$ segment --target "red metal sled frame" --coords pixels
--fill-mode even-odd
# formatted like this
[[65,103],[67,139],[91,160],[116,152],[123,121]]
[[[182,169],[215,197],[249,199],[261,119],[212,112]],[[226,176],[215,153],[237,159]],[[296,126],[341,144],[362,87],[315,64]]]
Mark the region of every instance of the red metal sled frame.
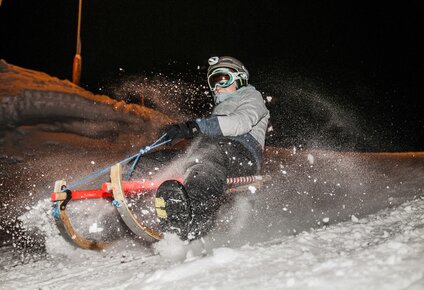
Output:
[[[123,191],[126,196],[130,196],[134,194],[138,194],[141,192],[145,192],[157,189],[164,180],[160,181],[154,180],[146,180],[142,181],[122,181],[122,185]],[[88,199],[103,198],[113,198],[113,188],[112,183],[103,183],[101,189],[83,190],[78,190],[72,191],[72,200]],[[56,201],[65,200],[67,196],[65,192],[54,192],[50,194],[52,202]],[[181,178],[171,178],[183,183],[184,180]]]

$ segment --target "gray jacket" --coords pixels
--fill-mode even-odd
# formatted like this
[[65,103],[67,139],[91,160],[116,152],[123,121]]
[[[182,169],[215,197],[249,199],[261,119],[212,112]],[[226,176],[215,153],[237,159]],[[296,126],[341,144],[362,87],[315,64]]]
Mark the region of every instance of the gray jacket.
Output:
[[265,136],[270,115],[262,97],[261,93],[252,86],[248,85],[239,89],[235,92],[218,94],[215,100],[217,104],[212,113],[211,117],[203,119],[197,119],[196,121],[202,133],[209,136],[225,136],[232,137],[245,145],[250,150],[258,150],[254,147],[264,148],[265,140]]

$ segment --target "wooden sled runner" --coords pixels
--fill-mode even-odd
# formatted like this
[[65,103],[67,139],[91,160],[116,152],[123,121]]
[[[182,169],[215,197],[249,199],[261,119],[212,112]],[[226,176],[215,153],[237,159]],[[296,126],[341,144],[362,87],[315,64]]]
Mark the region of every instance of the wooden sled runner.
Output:
[[[106,242],[100,242],[93,239],[85,238],[75,230],[67,210],[68,203],[72,200],[97,199],[111,199],[111,205],[115,207],[120,217],[129,230],[144,242],[150,244],[161,239],[163,235],[160,231],[147,223],[139,213],[132,209],[129,200],[135,195],[141,195],[145,192],[151,192],[156,190],[164,180],[160,181],[122,181],[122,165],[119,163],[111,167],[110,174],[110,183],[104,183],[101,189],[72,191],[66,188],[66,183],[63,179],[55,182],[54,192],[50,195],[53,203],[53,213],[56,224],[62,236],[69,242],[83,249],[100,250],[107,248],[112,243]],[[232,193],[246,191],[251,187],[259,188],[262,187],[264,181],[270,180],[270,176],[246,176],[244,177],[227,178],[227,193]],[[174,178],[180,182],[184,182],[182,178]],[[155,212],[153,207],[152,212]]]

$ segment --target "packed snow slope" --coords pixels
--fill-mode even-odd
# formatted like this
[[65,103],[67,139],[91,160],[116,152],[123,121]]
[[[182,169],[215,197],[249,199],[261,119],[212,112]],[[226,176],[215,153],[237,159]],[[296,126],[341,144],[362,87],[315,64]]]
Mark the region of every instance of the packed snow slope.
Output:
[[[362,219],[352,215],[349,221],[270,240],[262,243],[246,243],[242,246],[218,245],[209,237],[189,245],[185,245],[175,237],[169,236],[155,245],[154,250],[148,250],[127,241],[101,253],[72,249],[50,230],[52,241],[48,257],[34,262],[23,264],[11,259],[11,253],[7,248],[2,248],[0,278],[0,289],[171,289],[353,289],[408,289],[413,290],[424,289],[424,199],[418,199],[403,204],[399,207],[386,209]],[[31,214],[36,214],[39,219],[49,219],[48,207],[49,201],[44,201],[33,208],[24,219],[34,220]]]
[[271,148],[267,148],[267,173],[273,175],[273,181],[263,188],[235,196],[233,202],[222,208],[217,227],[203,239],[187,245],[172,235],[148,248],[129,237],[119,239],[112,247],[102,252],[84,251],[67,244],[59,234],[52,220],[51,201],[44,197],[19,218],[26,230],[44,241],[45,252],[17,251],[12,247],[2,248],[1,289],[19,288],[28,289],[36,288],[47,289],[53,288],[70,289],[76,287],[83,289],[101,288],[110,289],[243,289],[374,289],[422,289],[424,282],[424,269],[420,266],[424,261],[424,195],[422,190],[423,154],[418,153],[400,154],[365,154]]

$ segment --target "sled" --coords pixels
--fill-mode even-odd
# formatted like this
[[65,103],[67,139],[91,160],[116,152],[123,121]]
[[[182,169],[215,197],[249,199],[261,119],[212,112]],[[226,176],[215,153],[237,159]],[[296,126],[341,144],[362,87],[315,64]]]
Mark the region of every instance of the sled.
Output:
[[[131,204],[128,200],[137,195],[143,199],[145,194],[151,198],[164,180],[154,180],[122,181],[122,165],[119,163],[111,167],[110,174],[110,182],[102,184],[101,189],[81,190],[76,190],[72,191],[66,188],[66,181],[62,180],[55,181],[54,191],[51,195],[51,200],[53,203],[53,216],[60,233],[68,242],[84,249],[97,250],[101,250],[110,246],[111,242],[101,242],[82,236],[73,226],[67,210],[69,202],[73,200],[106,199],[110,200],[110,205],[115,208],[126,227],[137,237],[145,243],[150,244],[162,239],[163,234],[160,230],[149,224],[141,217],[139,213],[131,209]],[[226,193],[230,194],[238,192],[248,191],[250,187],[254,187],[258,189],[263,186],[263,182],[269,180],[269,176],[250,176],[227,178],[227,188]],[[156,215],[160,214],[161,208],[158,204],[150,206],[151,212]],[[182,183],[184,182],[183,178],[171,178]]]

